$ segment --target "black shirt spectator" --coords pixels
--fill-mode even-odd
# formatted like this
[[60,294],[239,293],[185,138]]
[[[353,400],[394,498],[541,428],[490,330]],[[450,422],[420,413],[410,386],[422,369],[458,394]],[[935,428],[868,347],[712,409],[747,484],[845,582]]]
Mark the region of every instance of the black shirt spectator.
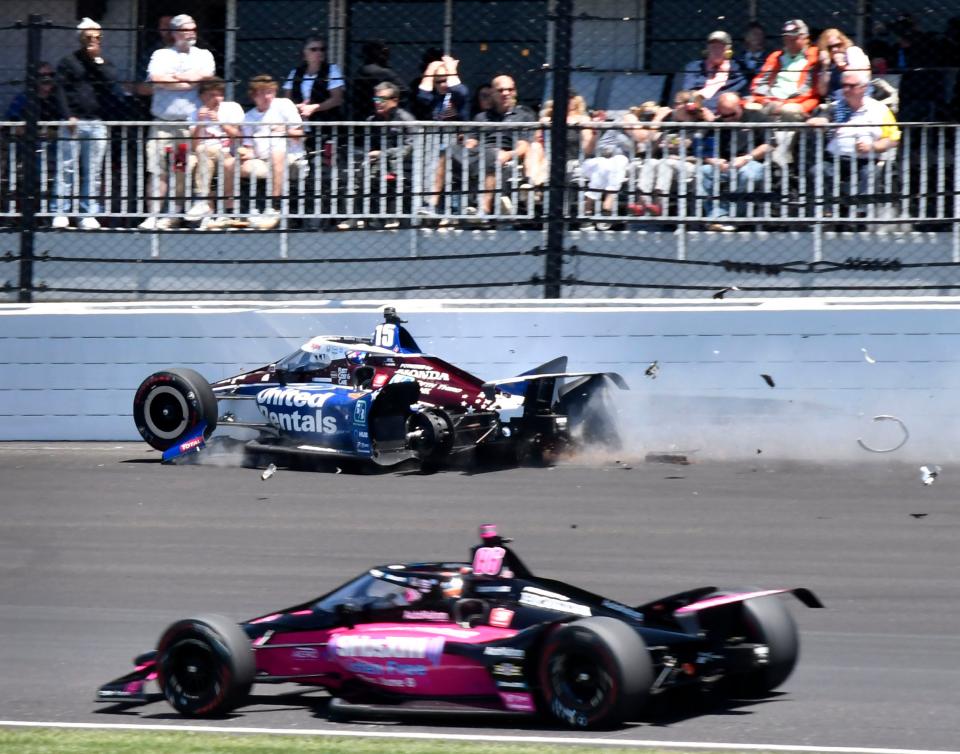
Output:
[[110,120],[123,118],[125,110],[124,95],[118,81],[116,69],[112,62],[101,57],[92,59],[81,50],[77,50],[60,59],[57,69],[57,94],[61,108],[68,116],[82,120]]
[[375,87],[382,82],[394,83],[400,92],[400,106],[405,105],[408,89],[398,73],[389,66],[389,48],[383,41],[370,41],[363,45],[363,64],[353,79],[351,88],[352,116],[354,120],[366,120],[374,113],[372,99]]

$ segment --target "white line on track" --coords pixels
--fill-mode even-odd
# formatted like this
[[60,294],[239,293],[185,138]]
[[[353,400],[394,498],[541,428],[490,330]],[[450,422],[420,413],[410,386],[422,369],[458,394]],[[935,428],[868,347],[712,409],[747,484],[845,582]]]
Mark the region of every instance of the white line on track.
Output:
[[0,727],[15,727],[147,731],[180,731],[217,733],[344,737],[349,738],[379,738],[497,743],[564,744],[587,746],[633,747],[733,751],[757,751],[808,752],[820,754],[960,754],[958,751],[914,749],[855,747],[822,747],[805,745],[687,742],[648,740],[627,740],[578,737],[543,736],[479,735],[441,733],[344,731],[324,729],[287,729],[193,725],[119,724],[13,721],[0,720]]

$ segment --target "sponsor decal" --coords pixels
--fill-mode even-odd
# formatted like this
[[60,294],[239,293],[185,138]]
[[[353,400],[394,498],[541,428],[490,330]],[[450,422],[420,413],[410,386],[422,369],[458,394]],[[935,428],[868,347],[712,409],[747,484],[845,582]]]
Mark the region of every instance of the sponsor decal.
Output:
[[531,694],[527,693],[505,692],[500,692],[500,696],[506,708],[513,711],[526,712],[535,712],[535,706]]
[[391,574],[384,574],[382,577],[383,579],[398,583],[405,584],[409,583],[407,577],[399,576]]
[[589,607],[571,602],[565,596],[526,587],[521,594],[519,602],[528,606],[582,616],[591,616],[592,612]]
[[512,591],[512,587],[507,585],[500,585],[496,586],[478,586],[473,590],[478,593],[508,593]]
[[397,369],[397,374],[405,374],[420,379],[424,379],[432,381],[450,382],[450,378],[449,374],[445,372],[439,371],[427,365],[419,364],[411,364],[407,363]]
[[441,611],[425,610],[405,610],[403,613],[403,619],[408,620],[413,620],[449,622],[451,617],[446,613]]
[[617,602],[606,599],[602,603],[603,607],[622,614],[635,620],[643,622],[644,618],[643,613],[639,612]]
[[203,445],[203,439],[202,435],[191,439],[185,442],[180,445],[180,452],[185,452]]
[[350,381],[349,370],[345,367],[337,367],[337,382],[340,384],[346,384]]
[[520,689],[525,690],[529,688],[525,682],[504,681],[497,680],[497,688],[503,688]]
[[314,647],[295,647],[292,653],[293,659],[304,660],[316,660],[320,658],[320,652],[318,648]]
[[426,637],[387,636],[380,637],[365,635],[346,635],[340,634],[333,637],[328,645],[328,649],[335,657],[346,658],[413,659],[425,659],[435,666],[439,664],[446,640],[440,636]]
[[489,625],[504,628],[509,627],[514,616],[514,611],[504,608],[499,607],[491,609],[489,620]]
[[508,677],[515,677],[522,676],[523,672],[521,666],[511,663],[497,663],[492,669],[493,674]]
[[359,401],[355,404],[354,413],[354,423],[359,424],[365,424],[367,416],[367,405],[365,401]]
[[[295,432],[331,434],[338,432],[335,416],[322,416],[321,406],[332,396],[331,392],[312,393],[293,388],[284,388],[272,387],[258,393],[256,400],[260,412],[270,424],[280,429]],[[313,411],[270,411],[274,408],[316,409]]]
[[348,670],[361,674],[374,676],[395,675],[403,677],[420,676],[425,676],[428,671],[427,665],[399,663],[392,660],[382,663],[375,662],[368,660],[354,660],[345,664]]
[[383,387],[387,383],[388,379],[388,375],[386,373],[378,372],[374,377],[372,383],[372,388],[377,389]]
[[421,591],[428,592],[439,583],[437,580],[426,579],[417,577],[410,577],[408,580],[409,585]]
[[484,656],[503,657],[515,659],[523,659],[525,656],[525,650],[509,647],[490,646],[484,648]]

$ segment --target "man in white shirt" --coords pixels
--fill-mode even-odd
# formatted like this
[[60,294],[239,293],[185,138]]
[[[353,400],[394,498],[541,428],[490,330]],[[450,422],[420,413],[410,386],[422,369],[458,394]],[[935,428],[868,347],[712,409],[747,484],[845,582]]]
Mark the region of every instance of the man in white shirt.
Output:
[[196,47],[197,26],[193,18],[185,13],[170,19],[170,27],[174,42],[171,46],[159,49],[152,54],[148,67],[148,79],[153,85],[151,113],[159,123],[150,129],[147,146],[147,170],[152,179],[150,209],[151,214],[139,227],[145,230],[167,229],[176,226],[174,218],[157,218],[168,190],[167,174],[171,162],[176,181],[174,208],[176,212],[182,212],[185,183],[185,175],[189,167],[190,128],[185,123],[194,119],[201,105],[198,93],[198,82],[215,75],[215,61],[210,51]]
[[[809,125],[822,127],[835,124],[825,150],[837,159],[827,159],[823,161],[824,189],[829,193],[832,189],[834,176],[839,167],[841,182],[851,180],[851,174],[855,169],[857,176],[856,193],[862,193],[870,189],[870,178],[877,161],[899,144],[900,132],[893,114],[886,105],[866,95],[871,76],[867,70],[845,71],[841,78],[843,99],[834,106],[831,119],[816,117],[807,121]],[[819,166],[814,164],[810,171],[816,171]]]
[[[225,82],[217,77],[200,82],[199,95],[202,103],[196,117],[200,123],[192,128],[192,134],[197,163],[194,174],[194,197],[199,200],[187,211],[187,218],[194,221],[202,219],[201,229],[222,228],[232,223],[230,216],[234,214],[235,195],[234,176],[236,146],[241,133],[244,111],[238,103],[225,101]],[[223,200],[224,211],[220,217],[209,217],[215,213],[217,202],[211,191],[212,179],[221,163],[223,167],[219,185],[219,193]]]
[[265,209],[264,216],[256,226],[261,229],[275,228],[279,222],[279,206],[282,190],[287,184],[288,170],[292,168],[299,170],[305,161],[303,121],[295,104],[290,99],[277,97],[278,83],[268,74],[254,76],[249,85],[249,95],[256,106],[245,113],[244,141],[238,152],[241,162],[241,176],[258,180],[268,180],[272,204]]

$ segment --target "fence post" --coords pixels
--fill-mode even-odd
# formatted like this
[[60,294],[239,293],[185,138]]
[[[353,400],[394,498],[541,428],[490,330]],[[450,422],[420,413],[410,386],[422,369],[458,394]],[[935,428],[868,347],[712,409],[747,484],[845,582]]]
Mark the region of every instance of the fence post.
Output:
[[554,20],[554,48],[552,78],[552,97],[554,103],[550,128],[551,153],[549,179],[549,202],[544,279],[544,298],[552,299],[561,298],[565,226],[566,185],[567,106],[571,60],[572,12],[572,0],[556,0]]
[[29,14],[27,32],[26,87],[25,127],[22,144],[22,185],[18,187],[17,197],[21,211],[19,302],[32,302],[34,248],[36,225],[36,214],[39,206],[40,194],[38,167],[36,156],[39,140],[38,126],[39,106],[37,72],[41,55],[43,17],[37,14]]

